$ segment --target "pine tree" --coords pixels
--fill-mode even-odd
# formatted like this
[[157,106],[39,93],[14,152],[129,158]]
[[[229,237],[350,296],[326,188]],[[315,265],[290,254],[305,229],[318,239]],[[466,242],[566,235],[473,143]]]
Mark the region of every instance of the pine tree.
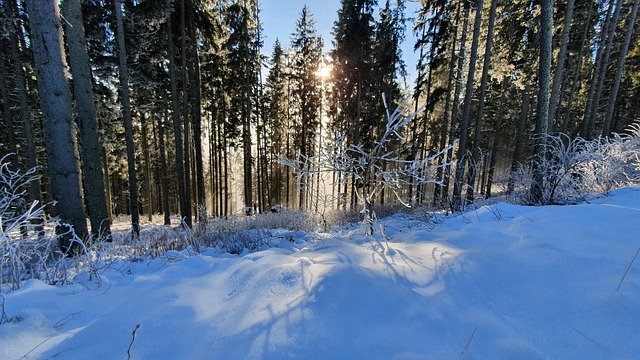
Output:
[[[314,151],[314,134],[318,133],[320,124],[319,112],[321,97],[321,81],[317,75],[321,63],[323,42],[317,34],[312,16],[305,5],[302,10],[292,37],[291,49],[292,53],[292,63],[291,75],[293,82],[293,90],[292,95],[296,106],[294,110],[297,120],[297,136],[294,142],[302,157],[312,156]],[[311,178],[301,178],[302,183],[299,192],[299,208],[308,206],[308,194],[311,189]]]

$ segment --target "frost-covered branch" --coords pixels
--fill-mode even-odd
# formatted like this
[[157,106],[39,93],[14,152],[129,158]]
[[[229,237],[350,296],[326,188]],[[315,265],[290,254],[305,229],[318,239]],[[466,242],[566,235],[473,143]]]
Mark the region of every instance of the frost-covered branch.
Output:
[[356,194],[360,204],[364,207],[362,211],[367,222],[371,222],[373,215],[371,209],[373,203],[381,193],[383,189],[388,189],[402,202],[398,192],[402,186],[413,184],[418,185],[437,182],[435,174],[435,170],[440,167],[444,167],[450,164],[438,164],[437,159],[450,149],[452,145],[430,156],[418,153],[410,160],[400,158],[400,146],[405,139],[402,134],[402,128],[414,121],[427,104],[406,117],[405,113],[407,98],[391,113],[387,110],[387,119],[384,132],[372,145],[358,144],[347,144],[347,135],[334,129],[333,134],[326,137],[318,153],[312,156],[305,156],[298,152],[297,159],[279,158],[280,163],[293,168],[297,177],[302,177],[322,173],[336,173],[349,175],[339,177],[338,182],[345,184],[350,177],[357,189]]

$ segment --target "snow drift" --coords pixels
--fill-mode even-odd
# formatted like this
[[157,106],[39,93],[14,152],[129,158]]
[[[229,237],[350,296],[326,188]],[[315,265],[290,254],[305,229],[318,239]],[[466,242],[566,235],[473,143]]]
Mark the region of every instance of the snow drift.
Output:
[[0,359],[91,359],[304,359],[580,359],[589,358],[632,359],[640,355],[640,264],[631,262],[640,245],[640,188],[626,188],[577,206],[523,207],[501,203],[441,219],[434,227],[399,214],[380,222],[387,236],[364,237],[357,228],[339,228],[327,234],[274,232],[275,248],[239,256],[219,254],[211,251],[195,257],[115,262],[102,274],[102,285],[89,281],[86,273],[78,276],[74,285],[55,287],[32,279],[19,290],[4,293],[7,322],[0,326]]

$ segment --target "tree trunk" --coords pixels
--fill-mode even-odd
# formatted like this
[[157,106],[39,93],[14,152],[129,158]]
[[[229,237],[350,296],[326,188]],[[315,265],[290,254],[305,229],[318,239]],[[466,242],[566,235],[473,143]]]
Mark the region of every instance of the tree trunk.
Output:
[[[452,97],[453,85],[455,81],[456,58],[457,26],[454,34],[449,63],[448,82],[441,129],[439,149],[440,150],[444,149],[447,145],[447,139],[452,131],[450,112]],[[440,204],[444,206],[444,201],[448,191],[448,186],[446,189],[443,185],[435,184],[434,189],[433,206],[436,207]],[[447,157],[447,152],[440,155],[438,159],[438,167],[436,170],[436,179],[439,181],[443,180],[443,168],[446,162],[451,160]],[[459,6],[458,8],[456,19],[459,21]]]
[[70,242],[69,230],[74,231],[76,236],[81,239],[87,239],[88,233],[82,195],[79,162],[72,119],[71,96],[67,76],[58,6],[56,0],[28,0],[27,4],[32,34],[32,45],[38,78],[38,86],[42,111],[49,177],[55,202],[54,207],[62,223],[57,230],[58,234],[67,234],[61,238],[60,246],[65,251],[77,251],[77,244]]
[[[455,82],[456,84],[453,99],[453,105],[451,115],[451,132],[450,139],[456,139],[456,130],[460,130],[459,105],[459,98],[462,86],[462,80],[463,68],[465,56],[470,8],[468,3],[464,3],[463,20],[460,48],[458,57],[457,74]],[[449,188],[451,177],[451,162],[453,158],[453,147],[447,151],[447,158],[449,162],[445,169],[443,184],[443,202],[449,202],[450,207],[453,209],[454,205],[449,199]]]
[[[474,133],[473,150],[472,152],[475,165],[469,168],[469,183],[473,184],[475,181],[477,170],[476,168],[481,161],[481,148],[480,148],[482,124],[483,120],[486,95],[491,56],[491,49],[493,45],[493,40],[494,26],[496,15],[496,10],[497,0],[492,0],[490,10],[486,44],[483,66],[483,70],[481,78],[481,85],[479,98],[478,111],[476,119]],[[470,187],[467,191],[467,201],[473,202],[474,198],[474,188]]]
[[496,121],[494,139],[491,152],[491,156],[489,164],[489,168],[487,176],[487,183],[486,187],[485,198],[490,198],[492,194],[492,188],[498,152],[501,144],[502,133],[505,108],[507,102],[508,86],[508,77],[504,76],[501,88],[502,94]]
[[153,220],[152,216],[153,212],[153,196],[152,185],[151,164],[151,160],[149,151],[148,136],[148,131],[146,121],[146,115],[144,112],[140,114],[141,128],[142,134],[143,153],[145,172],[145,179],[147,194],[147,217],[150,224]]
[[[568,128],[573,106],[573,102],[578,89],[581,84],[582,72],[581,70],[584,57],[584,53],[587,47],[587,44],[592,26],[590,21],[589,21],[583,32],[581,39],[581,44],[577,56],[577,63],[575,67],[575,72],[570,91],[562,124],[561,132],[568,133]],[[591,19],[592,12],[595,6],[595,2],[592,1],[589,6],[587,17],[587,19]],[[579,133],[579,127],[575,132]]]
[[[201,103],[201,79],[199,59],[197,45],[197,40],[195,34],[195,29],[192,28],[191,57],[192,65],[190,66],[191,78],[190,82],[193,95],[192,104],[194,150],[194,156],[196,179],[197,207],[197,221],[200,222],[206,221],[207,218],[204,173],[204,166],[202,150],[202,126]],[[190,24],[193,28],[193,23]]]
[[127,57],[125,45],[125,39],[122,9],[122,0],[115,0],[114,4],[117,28],[116,32],[118,48],[119,77],[122,94],[121,104],[125,130],[126,152],[127,152],[129,187],[132,233],[133,237],[137,239],[140,231],[139,226],[139,214],[138,193],[135,163],[135,147],[133,135],[132,117],[129,90],[129,75],[127,63]]
[[169,195],[168,166],[166,158],[165,140],[166,142],[165,129],[165,125],[166,109],[165,111],[165,116],[160,118],[160,122],[158,126],[159,140],[160,163],[162,172],[161,173],[162,199],[162,205],[164,217],[164,225],[171,225],[170,218]]
[[507,194],[512,194],[515,188],[515,180],[514,176],[521,163],[522,157],[522,150],[524,146],[524,134],[531,106],[531,96],[529,87],[527,86],[524,91],[522,105],[518,120],[518,126],[516,132],[516,136],[513,157],[510,172],[511,174],[509,178],[507,190]]
[[167,17],[167,22],[166,26],[167,30],[169,67],[171,90],[172,118],[174,133],[176,164],[176,169],[178,181],[178,192],[180,211],[180,215],[183,219],[187,219],[187,207],[185,191],[185,177],[184,168],[182,136],[180,106],[177,87],[176,70],[171,20],[171,13]]
[[62,10],[66,20],[64,21],[69,53],[69,64],[73,78],[73,88],[75,97],[77,118],[80,139],[82,166],[82,179],[84,186],[84,192],[90,220],[92,233],[97,237],[110,234],[109,219],[105,194],[103,174],[101,164],[101,147],[98,135],[98,126],[96,118],[96,111],[92,86],[93,86],[90,61],[87,51],[83,19],[80,0],[64,0]]
[[189,93],[191,86],[188,81],[187,75],[188,71],[187,63],[186,26],[185,0],[180,0],[180,28],[181,34],[180,41],[181,59],[182,97],[182,114],[184,126],[184,163],[185,193],[185,208],[186,212],[184,218],[185,223],[188,227],[192,227],[192,213],[191,186],[192,182],[191,175],[191,141],[190,130],[191,126],[189,110]]
[[7,80],[5,76],[5,70],[4,61],[0,61],[0,88],[2,97],[4,126],[6,129],[6,139],[1,139],[0,141],[6,141],[8,148],[8,150],[16,155],[11,157],[11,163],[16,170],[18,167],[17,144],[13,118],[11,111],[12,106],[8,88]]
[[[602,61],[600,65],[596,64],[597,75],[594,71],[594,79],[591,85],[593,93],[593,100],[590,106],[585,111],[586,120],[585,123],[586,129],[584,137],[591,138],[593,135],[597,114],[600,103],[604,82],[608,68],[609,61],[620,12],[621,4],[622,0],[616,0],[614,12],[612,18],[608,18],[608,26],[605,26],[606,31],[602,35],[601,44],[604,44],[604,48],[598,50],[598,56],[601,52],[605,52],[603,56],[601,56]],[[609,6],[613,6],[613,0],[612,0]],[[594,84],[595,86],[595,90],[593,90]],[[606,44],[604,41],[606,37]]]
[[[19,118],[22,123],[22,128],[24,132],[24,136],[26,151],[26,165],[29,169],[38,167],[35,143],[33,135],[33,125],[30,113],[29,98],[26,85],[26,79],[21,60],[20,52],[19,39],[25,35],[21,32],[22,26],[16,23],[7,26],[9,38],[9,44],[15,79],[17,89]],[[28,192],[30,201],[42,202],[42,196],[40,190],[40,180],[38,176],[33,181],[29,183]],[[17,21],[18,15],[18,10],[16,0],[5,0],[5,6],[6,16],[9,16],[13,22]],[[38,169],[35,174],[39,174]]]
[[556,114],[560,90],[562,82],[563,74],[569,39],[572,17],[573,19],[574,0],[568,0],[561,42],[561,46],[556,66],[550,100],[549,108],[548,131],[551,133],[554,129],[554,122]]
[[541,0],[540,4],[541,8],[540,25],[540,54],[538,74],[538,82],[539,82],[535,137],[533,168],[533,179],[530,191],[531,201],[532,204],[539,204],[543,202],[543,193],[545,185],[544,181],[547,170],[545,165],[546,161],[549,106],[549,93],[552,53],[553,15],[553,0]]
[[468,76],[467,81],[464,101],[463,106],[463,113],[460,125],[460,140],[457,155],[457,162],[453,194],[453,210],[458,212],[461,208],[461,197],[466,161],[468,142],[468,132],[471,109],[475,71],[480,30],[483,0],[477,0],[476,5],[476,11],[470,56]]
[[621,81],[622,73],[632,37],[639,4],[639,0],[636,0],[632,9],[631,12],[626,35],[622,50],[621,50],[617,64],[615,78],[606,111],[602,134],[605,137],[610,135],[612,129],[611,127],[614,109],[616,103]]

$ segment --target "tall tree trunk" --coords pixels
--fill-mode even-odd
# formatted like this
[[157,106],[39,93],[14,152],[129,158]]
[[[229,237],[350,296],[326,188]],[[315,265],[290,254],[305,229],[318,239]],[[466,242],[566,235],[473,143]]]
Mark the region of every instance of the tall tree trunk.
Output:
[[164,225],[171,225],[170,218],[169,195],[168,166],[166,158],[166,154],[165,143],[166,139],[165,132],[165,119],[167,116],[167,112],[165,109],[165,115],[160,118],[160,122],[158,125],[159,141],[160,163],[162,171],[160,174],[162,190],[162,205],[164,217]]
[[543,202],[543,193],[545,185],[545,178],[547,170],[545,165],[546,161],[549,106],[549,93],[552,53],[553,13],[553,0],[541,0],[540,4],[541,8],[540,25],[540,54],[538,74],[538,98],[536,120],[535,141],[533,167],[533,179],[530,192],[531,200],[532,204],[539,204]]
[[146,115],[143,111],[140,115],[142,138],[143,153],[145,172],[145,179],[147,194],[147,217],[150,224],[153,220],[152,216],[153,214],[153,196],[152,185],[151,162],[149,150],[148,137],[148,131],[146,121]]
[[[448,82],[441,129],[439,149],[442,150],[447,146],[447,140],[452,131],[452,123],[450,113],[453,89],[455,80],[456,58],[456,53],[457,35],[458,33],[457,26],[453,36],[453,42],[451,46],[451,52],[449,62]],[[434,189],[433,206],[444,205],[444,199],[448,194],[448,186],[446,189],[443,185],[435,184]],[[440,155],[438,159],[438,167],[436,170],[436,179],[442,182],[444,173],[443,168],[450,159],[447,155],[447,152]],[[459,5],[458,7],[456,17],[456,21],[459,21]]]
[[[465,1],[463,13],[463,20],[461,38],[460,48],[458,57],[457,74],[455,82],[456,84],[454,92],[453,101],[454,101],[451,114],[451,132],[450,139],[456,139],[456,132],[460,130],[459,103],[460,92],[462,91],[463,72],[463,68],[465,56],[468,28],[470,6]],[[454,208],[453,202],[449,200],[449,188],[451,177],[451,162],[453,158],[453,146],[447,153],[447,158],[450,163],[446,166],[443,184],[443,202],[449,202],[450,208]]]
[[[577,63],[575,67],[575,72],[572,83],[567,102],[561,129],[561,133],[568,133],[569,121],[570,123],[573,108],[573,104],[578,88],[581,84],[582,74],[581,68],[584,57],[584,53],[587,49],[587,44],[592,26],[590,20],[587,26],[585,26],[581,39],[581,44],[577,56]],[[595,6],[595,2],[591,0],[586,19],[590,19]],[[580,130],[579,128],[575,130],[576,135]]]
[[5,74],[4,58],[0,63],[0,86],[3,108],[3,124],[6,129],[6,139],[2,139],[1,141],[6,141],[8,148],[8,150],[16,155],[11,157],[11,162],[14,168],[18,168],[18,162],[17,145],[14,121],[11,113],[12,103],[9,93],[7,81]]
[[57,0],[28,0],[27,4],[32,34],[32,45],[38,78],[38,86],[42,111],[49,177],[55,202],[54,207],[62,223],[57,230],[59,234],[67,234],[61,237],[60,247],[64,250],[77,250],[77,244],[70,242],[69,230],[73,230],[80,239],[87,239],[88,233],[82,195],[79,162],[72,119],[71,96],[66,71],[67,64],[65,60],[58,6]]
[[93,84],[89,57],[87,52],[83,19],[80,0],[64,0],[62,10],[66,20],[64,21],[69,53],[69,64],[73,78],[73,88],[75,97],[77,118],[80,139],[82,166],[82,179],[84,186],[84,191],[92,232],[95,236],[110,235],[109,219],[105,194],[103,173],[101,163],[101,147],[98,136],[98,126],[92,86]]
[[602,132],[602,136],[610,136],[612,129],[612,121],[614,109],[616,103],[621,81],[622,74],[629,47],[632,37],[640,0],[636,0],[630,14],[625,41],[621,50],[616,68],[615,78],[605,114],[605,118]]
[[483,0],[476,0],[476,11],[470,56],[469,67],[463,107],[463,113],[460,125],[460,140],[457,155],[457,161],[455,178],[454,182],[453,199],[453,210],[458,212],[461,208],[462,202],[461,196],[466,162],[468,143],[468,132],[471,110],[474,80],[480,30],[482,9],[483,5]]
[[[491,49],[493,45],[493,40],[494,26],[496,15],[496,10],[497,0],[492,0],[491,2],[488,27],[485,53],[484,57],[478,108],[478,113],[476,119],[474,133],[473,149],[472,151],[474,162],[474,166],[469,167],[469,183],[473,184],[475,181],[478,165],[481,161],[481,146],[480,148],[482,124],[484,113],[486,95],[491,56]],[[467,191],[467,201],[473,202],[474,198],[474,189],[472,185]]]
[[122,0],[115,0],[114,2],[117,30],[116,32],[118,49],[119,77],[122,94],[121,104],[125,130],[126,149],[127,155],[131,216],[132,234],[137,240],[140,231],[139,224],[139,214],[138,193],[135,163],[135,147],[133,135],[132,117],[129,90],[129,75],[127,63],[127,58],[122,10]]
[[191,139],[190,132],[191,124],[188,103],[189,105],[189,92],[192,85],[188,83],[187,50],[187,46],[185,0],[180,0],[180,28],[181,34],[180,41],[181,57],[182,99],[182,114],[184,126],[184,153],[185,203],[185,208],[186,212],[184,218],[185,223],[188,227],[192,227],[192,223],[191,176]]
[[192,63],[190,67],[191,73],[191,87],[193,95],[192,104],[193,126],[194,156],[196,179],[197,207],[197,221],[200,222],[206,221],[207,217],[204,174],[204,164],[202,150],[202,126],[201,103],[201,79],[199,59],[197,45],[197,40],[195,34],[195,30],[192,22],[191,27],[192,38],[191,41],[191,57]]
[[178,181],[178,194],[181,218],[186,220],[188,216],[185,189],[185,178],[183,152],[180,105],[177,87],[176,69],[173,38],[172,34],[171,13],[167,17],[167,24],[166,24],[168,43],[167,42],[168,49],[169,67],[171,90],[172,118],[174,134],[176,163],[176,169]]
[[557,61],[554,77],[549,107],[548,131],[551,133],[554,129],[554,125],[560,90],[562,82],[564,68],[568,45],[575,0],[568,0],[561,42],[561,46]]
[[531,104],[531,91],[527,85],[523,92],[523,99],[520,113],[518,119],[518,126],[517,126],[513,157],[510,170],[510,175],[507,188],[507,194],[512,194],[515,188],[515,180],[514,176],[520,165],[522,160],[522,150],[524,146],[524,134],[530,111]]
[[505,112],[505,106],[507,102],[508,86],[508,78],[506,75],[503,79],[501,89],[502,93],[498,113],[496,119],[495,131],[491,153],[487,178],[487,183],[486,187],[485,198],[490,198],[492,194],[492,188],[498,152],[501,144],[504,114]]
[[[33,135],[33,127],[30,109],[25,75],[21,60],[20,51],[19,39],[25,37],[21,30],[23,28],[16,22],[18,18],[18,10],[16,0],[5,0],[4,4],[6,14],[14,24],[7,26],[9,38],[9,44],[15,79],[17,89],[19,118],[22,123],[26,150],[26,166],[30,169],[38,167],[35,143]],[[28,192],[30,201],[42,202],[42,196],[40,190],[41,183],[38,176],[33,181],[29,183]],[[37,169],[35,173],[40,173]]]
[[609,12],[611,11],[611,7],[615,6],[612,16],[607,18],[607,23],[601,37],[600,45],[596,58],[600,56],[601,63],[596,63],[596,67],[594,73],[594,77],[591,85],[590,98],[592,101],[585,110],[585,120],[583,125],[585,130],[583,137],[591,138],[593,135],[597,114],[600,103],[601,97],[611,52],[614,37],[617,26],[621,4],[621,0],[616,0],[615,5],[613,0],[611,0],[610,5]]

